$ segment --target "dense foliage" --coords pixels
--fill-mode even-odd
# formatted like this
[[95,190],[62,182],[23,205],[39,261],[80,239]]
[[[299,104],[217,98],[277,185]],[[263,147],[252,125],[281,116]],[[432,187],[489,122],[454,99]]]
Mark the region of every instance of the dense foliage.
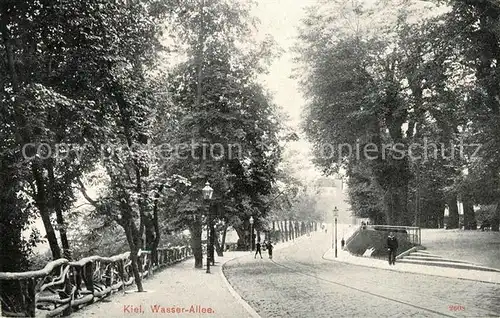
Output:
[[500,35],[498,26],[500,6],[496,1],[463,1],[417,2],[381,1],[369,6],[355,1],[349,4],[324,1],[311,8],[301,28],[298,60],[302,63],[302,84],[308,103],[305,112],[304,128],[314,145],[316,164],[327,173],[336,172],[343,167],[349,178],[349,194],[354,213],[362,217],[369,217],[379,223],[407,225],[443,226],[443,209],[448,206],[449,216],[446,222],[449,228],[459,227],[457,200],[464,203],[464,227],[474,228],[474,205],[497,204],[498,211],[491,221],[497,231],[500,213],[498,149],[500,134],[496,125],[500,103],[499,82]]
[[[277,51],[271,37],[259,42],[253,38],[256,22],[250,14],[252,7],[239,2],[207,0],[187,1],[152,0],[126,1],[91,0],[83,2],[74,0],[53,1],[37,0],[33,1],[3,1],[0,5],[0,115],[2,123],[0,130],[0,199],[1,271],[22,271],[31,266],[43,266],[39,259],[34,265],[28,262],[33,247],[45,238],[50,245],[50,258],[79,258],[96,254],[115,254],[129,249],[138,290],[142,289],[136,256],[139,249],[151,250],[155,260],[158,246],[186,242],[185,230],[189,229],[197,267],[201,267],[201,233],[210,213],[221,236],[231,225],[245,241],[250,215],[256,220],[255,229],[265,229],[264,220],[271,210],[270,202],[277,190],[284,135],[282,117],[271,96],[258,81]],[[201,189],[208,180],[214,189],[214,199],[208,203],[202,200]],[[46,235],[42,239],[31,226],[36,219],[42,219]],[[303,208],[311,206],[310,199],[297,200]]]

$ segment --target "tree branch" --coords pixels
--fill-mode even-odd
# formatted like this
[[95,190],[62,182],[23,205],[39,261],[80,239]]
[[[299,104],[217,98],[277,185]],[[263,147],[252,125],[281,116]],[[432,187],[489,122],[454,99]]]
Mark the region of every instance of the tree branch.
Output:
[[83,183],[80,179],[81,178],[77,178],[77,183],[79,184],[80,188],[80,190],[85,199],[93,206],[96,208],[98,208],[98,205],[96,201],[94,200],[87,194],[86,189]]

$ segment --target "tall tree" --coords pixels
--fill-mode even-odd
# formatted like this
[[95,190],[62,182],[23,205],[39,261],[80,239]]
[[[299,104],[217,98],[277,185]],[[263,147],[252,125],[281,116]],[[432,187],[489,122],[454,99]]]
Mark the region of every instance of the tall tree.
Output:
[[[267,41],[248,50],[241,45],[246,41],[252,41],[250,27],[252,23],[249,6],[229,1],[200,1],[183,3],[170,25],[175,29],[171,31],[186,45],[185,53],[187,60],[176,67],[171,76],[169,89],[173,102],[181,108],[175,117],[179,124],[170,142],[178,147],[170,152],[176,155],[169,162],[169,171],[182,171],[182,175],[188,176],[193,188],[179,207],[179,223],[189,224],[192,233],[196,267],[202,267],[201,242],[201,227],[204,222],[202,214],[213,213],[219,218],[232,223],[242,236],[250,215],[266,214],[266,210],[255,213],[262,204],[262,196],[269,192],[275,166],[279,160],[279,147],[276,133],[279,128],[275,110],[269,95],[256,81],[256,75],[265,69],[265,60],[271,56],[271,42]],[[201,190],[208,179],[215,190],[213,201],[208,208],[201,198]],[[241,211],[236,219],[233,215],[237,210]]]

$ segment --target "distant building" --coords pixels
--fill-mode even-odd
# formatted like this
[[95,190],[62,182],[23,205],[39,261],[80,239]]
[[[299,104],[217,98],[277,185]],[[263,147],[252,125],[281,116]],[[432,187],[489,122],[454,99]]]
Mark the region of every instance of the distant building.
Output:
[[347,201],[347,194],[345,181],[341,178],[327,177],[321,177],[316,179],[314,184],[317,189],[318,203],[317,207],[325,214],[325,221],[329,223],[333,221],[333,210],[335,206],[338,208],[339,215],[338,220],[340,223],[349,224],[353,222],[351,215],[351,209],[350,205]]

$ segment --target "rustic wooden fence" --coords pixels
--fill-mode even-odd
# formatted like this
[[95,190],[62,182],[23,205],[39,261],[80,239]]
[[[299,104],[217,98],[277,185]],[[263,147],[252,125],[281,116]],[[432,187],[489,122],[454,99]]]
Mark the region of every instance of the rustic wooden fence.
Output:
[[[125,291],[126,287],[134,284],[134,279],[129,252],[111,257],[91,256],[72,263],[66,259],[60,259],[50,262],[42,269],[37,271],[12,273],[0,272],[0,298],[2,315],[10,317],[33,317],[43,315],[47,317],[66,316],[83,307],[101,300],[118,291]],[[157,263],[153,265],[151,253],[143,250],[138,253],[139,259],[139,268],[142,278],[150,276],[158,269],[181,261],[193,255],[190,247],[163,248],[158,249]]]

